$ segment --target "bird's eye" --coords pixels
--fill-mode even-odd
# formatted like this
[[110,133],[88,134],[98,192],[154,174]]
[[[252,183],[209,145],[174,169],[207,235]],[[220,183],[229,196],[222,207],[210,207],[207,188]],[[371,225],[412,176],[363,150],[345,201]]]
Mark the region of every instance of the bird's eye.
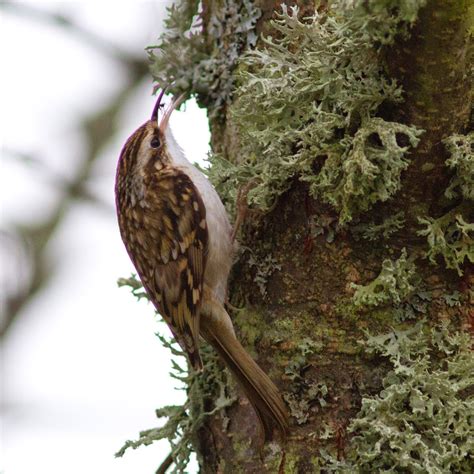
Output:
[[150,142],[150,146],[153,148],[157,148],[160,147],[161,143],[159,138],[155,136],[155,138],[154,136]]

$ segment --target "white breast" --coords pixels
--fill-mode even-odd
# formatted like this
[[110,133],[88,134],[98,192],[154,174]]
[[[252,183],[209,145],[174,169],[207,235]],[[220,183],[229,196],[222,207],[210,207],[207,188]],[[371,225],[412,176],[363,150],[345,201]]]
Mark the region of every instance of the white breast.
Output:
[[226,296],[228,276],[231,268],[234,251],[234,246],[231,240],[232,228],[225,208],[220,198],[212,185],[204,175],[187,160],[182,150],[177,143],[168,127],[165,134],[167,148],[173,160],[173,165],[179,168],[189,176],[200,193],[206,209],[206,217],[209,236],[209,250],[204,278],[204,282],[215,294],[220,301],[224,302]]

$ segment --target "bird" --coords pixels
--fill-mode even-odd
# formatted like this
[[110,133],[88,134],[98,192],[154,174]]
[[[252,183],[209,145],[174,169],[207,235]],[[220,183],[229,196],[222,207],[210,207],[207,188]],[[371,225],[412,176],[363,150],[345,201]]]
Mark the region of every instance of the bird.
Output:
[[233,263],[236,247],[233,230],[223,203],[208,178],[189,161],[173,136],[169,123],[170,115],[184,101],[184,95],[174,99],[162,113],[164,89],[159,94],[150,119],[138,128],[127,140],[120,154],[117,167],[115,189],[118,222],[121,236],[129,256],[151,301],[188,357],[191,366],[198,372],[204,370],[199,350],[201,337],[212,346],[237,380],[258,416],[260,438],[265,442],[273,439],[274,429],[278,431],[283,441],[289,433],[289,418],[286,406],[277,387],[242,346],[236,336],[231,319],[225,307],[228,277]]

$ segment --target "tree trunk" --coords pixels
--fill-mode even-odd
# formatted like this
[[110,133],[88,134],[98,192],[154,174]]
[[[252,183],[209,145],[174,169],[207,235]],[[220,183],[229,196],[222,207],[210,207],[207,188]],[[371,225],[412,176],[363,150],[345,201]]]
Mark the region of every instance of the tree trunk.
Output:
[[[473,318],[469,311],[468,288],[473,269],[461,262],[458,270],[446,268],[446,259],[433,254],[434,263],[426,258],[427,238],[419,233],[423,228],[419,218],[439,218],[458,211],[468,221],[469,207],[461,197],[449,201],[443,195],[454,173],[445,164],[450,155],[442,141],[451,135],[469,132],[469,116],[472,109],[468,25],[468,1],[429,0],[421,10],[408,38],[398,34],[393,43],[382,47],[378,60],[403,87],[404,102],[388,107],[380,106],[377,115],[386,120],[393,120],[425,130],[416,149],[412,149],[409,166],[401,175],[401,189],[385,202],[377,202],[347,225],[338,226],[335,208],[319,196],[313,198],[309,185],[294,177],[269,213],[248,213],[239,237],[241,248],[230,285],[230,302],[234,308],[232,315],[240,339],[281,390],[291,413],[292,432],[286,443],[266,445],[262,452],[256,441],[257,417],[244,397],[225,411],[229,423],[222,423],[222,412],[210,417],[198,433],[198,448],[202,473],[304,473],[324,471],[325,453],[342,462],[350,449],[354,432],[347,429],[358,415],[364,398],[377,396],[383,388],[382,381],[393,368],[386,354],[370,354],[359,341],[367,338],[366,332],[376,335],[405,330],[424,318],[426,327],[435,327],[441,320],[465,331],[472,330]],[[355,293],[381,275],[384,260],[394,267],[408,260],[414,273],[413,288],[400,298],[386,298],[382,304],[354,304]],[[211,120],[213,149],[235,164],[239,159],[241,145],[227,105],[215,112]],[[401,211],[405,211],[405,226],[374,240],[361,237],[357,230],[381,224]],[[257,24],[258,47],[262,46],[262,32],[273,33],[269,22],[281,1],[261,1],[262,15]],[[204,32],[222,1],[204,0]],[[298,2],[304,14],[310,14],[313,2]],[[396,318],[396,314],[409,308],[415,316]],[[449,295],[459,298],[453,305]],[[208,35],[207,42],[215,41]]]

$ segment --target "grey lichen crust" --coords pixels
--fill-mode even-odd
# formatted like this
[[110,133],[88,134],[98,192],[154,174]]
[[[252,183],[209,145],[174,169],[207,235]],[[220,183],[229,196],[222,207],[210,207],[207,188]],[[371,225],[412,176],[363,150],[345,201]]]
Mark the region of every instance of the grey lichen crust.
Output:
[[240,133],[239,157],[232,163],[218,156],[212,158],[211,177],[223,194],[231,194],[245,183],[253,183],[248,195],[248,204],[263,211],[268,211],[280,195],[290,187],[292,177],[309,183],[310,193],[330,204],[338,211],[341,223],[349,222],[358,214],[371,208],[375,202],[388,200],[400,187],[400,174],[409,164],[408,151],[417,145],[421,131],[411,126],[385,120],[377,115],[382,104],[401,102],[401,91],[397,84],[385,76],[374,45],[352,15],[354,11],[341,10],[340,5],[336,5],[323,14],[316,13],[308,18],[300,18],[298,8],[282,6],[282,11],[271,24],[275,34],[262,39],[262,46],[243,55],[238,72],[239,84],[232,112]]

